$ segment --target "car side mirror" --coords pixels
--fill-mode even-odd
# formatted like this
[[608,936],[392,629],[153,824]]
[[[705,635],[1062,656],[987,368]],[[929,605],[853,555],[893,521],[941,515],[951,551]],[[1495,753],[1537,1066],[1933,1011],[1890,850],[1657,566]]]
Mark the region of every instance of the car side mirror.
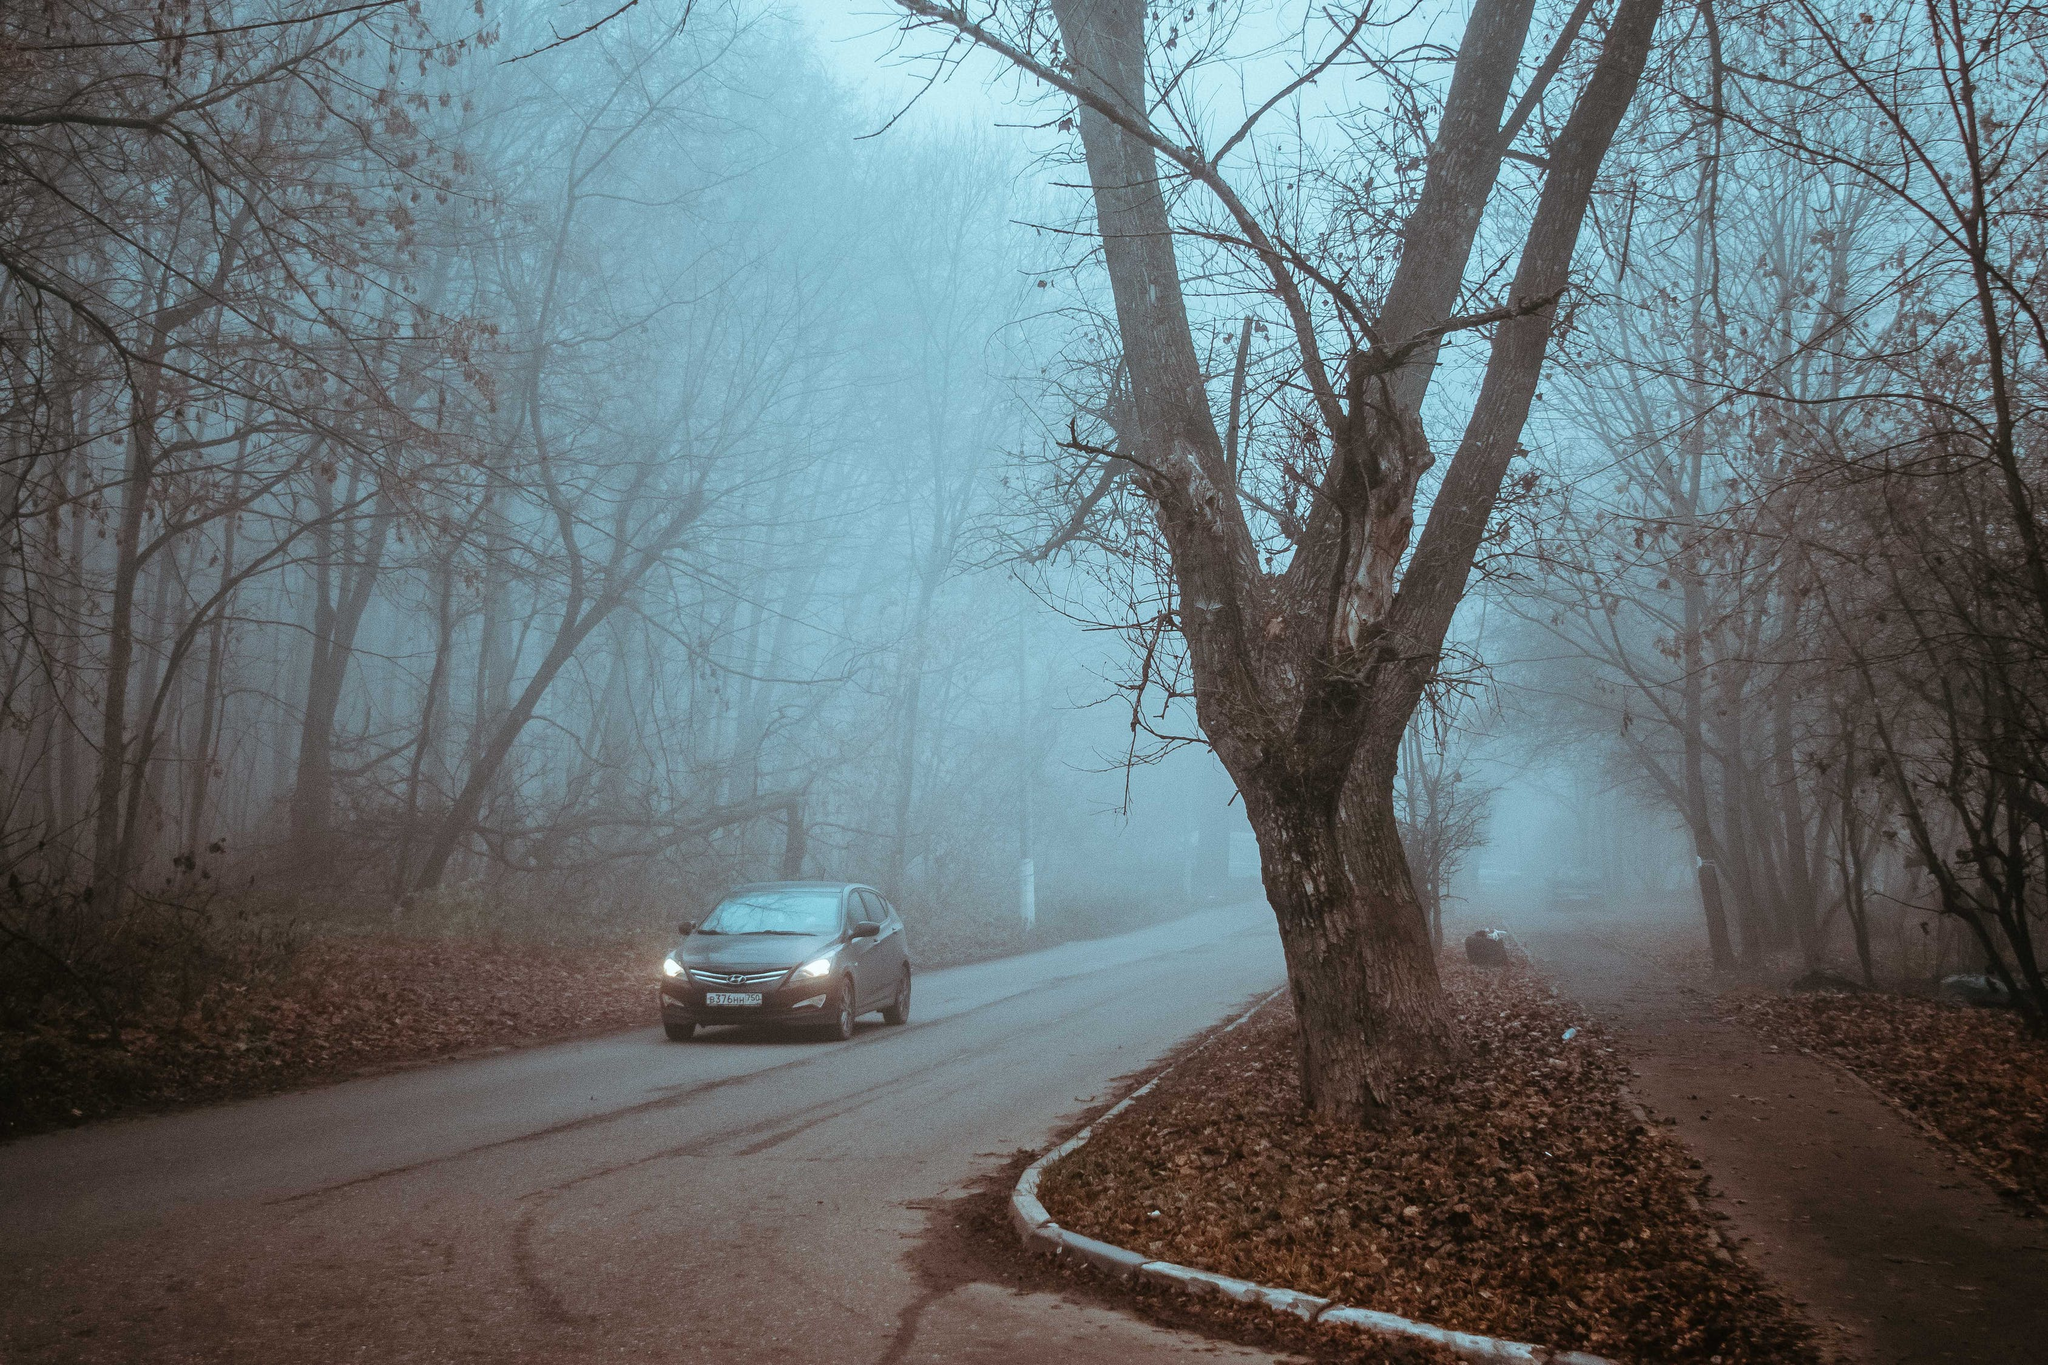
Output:
[[869,919],[855,922],[853,927],[852,936],[856,939],[860,938],[877,937],[881,934],[881,925]]
[[679,923],[678,928],[678,933],[682,936],[686,937],[693,932],[695,925],[694,921],[685,920]]

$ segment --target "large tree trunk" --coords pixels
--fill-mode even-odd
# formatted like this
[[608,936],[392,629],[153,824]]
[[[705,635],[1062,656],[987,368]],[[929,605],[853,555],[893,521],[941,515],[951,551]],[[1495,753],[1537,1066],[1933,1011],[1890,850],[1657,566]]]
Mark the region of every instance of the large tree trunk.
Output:
[[1385,1103],[1395,1079],[1415,1064],[1445,1055],[1454,1041],[1436,966],[1437,947],[1429,914],[1418,892],[1400,837],[1393,799],[1397,746],[1382,739],[1364,749],[1354,766],[1339,806],[1339,821],[1354,898],[1366,912],[1357,917],[1365,985],[1349,1025],[1365,1039],[1381,1038],[1384,1042],[1343,1070],[1363,1077],[1368,1091],[1356,1103]]
[[[1234,646],[1260,629],[1247,629],[1245,579],[1259,571],[1236,499],[1235,482],[1210,412],[1183,297],[1172,230],[1153,149],[1110,118],[1084,104],[1081,128],[1132,389],[1139,457],[1150,468],[1184,462],[1204,484],[1195,500],[1161,497],[1159,519],[1172,547],[1183,609],[1181,625],[1196,672],[1196,705],[1203,730],[1239,789],[1261,848],[1264,880],[1281,935],[1301,1026],[1304,1100],[1313,1112],[1363,1122],[1385,1113],[1389,1081],[1414,1055],[1440,1048],[1449,1036],[1432,958],[1375,957],[1376,948],[1411,937],[1383,920],[1406,911],[1421,929],[1411,889],[1397,899],[1368,898],[1354,884],[1338,826],[1340,798],[1357,733],[1344,734],[1356,697],[1302,715],[1299,735],[1274,734],[1259,695],[1273,680],[1247,675],[1261,663],[1285,668],[1299,649],[1320,652],[1320,641],[1303,640],[1271,661],[1243,659]],[[1143,109],[1144,7],[1135,0],[1061,0],[1054,8],[1078,72],[1127,110]],[[1391,824],[1391,786],[1383,793],[1392,866],[1406,872]],[[1236,514],[1226,519],[1194,502],[1228,502]]]
[[[1639,79],[1661,0],[1623,0],[1586,91],[1560,135],[1511,295],[1523,311],[1501,324],[1477,405],[1398,596],[1393,576],[1412,534],[1414,489],[1432,459],[1417,418],[1434,347],[1392,360],[1358,351],[1347,357],[1342,398],[1331,389],[1310,321],[1279,251],[1261,250],[1289,312],[1332,447],[1331,473],[1314,503],[1293,565],[1279,574],[1261,568],[1196,354],[1147,110],[1143,0],[1055,0],[1053,8],[1082,100],[1079,119],[1135,413],[1131,458],[1169,550],[1202,729],[1239,788],[1261,847],[1264,881],[1280,930],[1301,1027],[1304,1099],[1315,1114],[1366,1123],[1386,1114],[1397,1078],[1420,1059],[1444,1055],[1452,1038],[1430,944],[1398,836],[1392,793],[1398,742],[1437,657],[1528,413],[1571,255],[1599,164]],[[1479,0],[1471,16],[1383,325],[1389,342],[1402,343],[1447,320],[1506,144],[1499,133],[1529,20],[1529,0]],[[1229,193],[1215,171],[1166,150],[1219,194]]]

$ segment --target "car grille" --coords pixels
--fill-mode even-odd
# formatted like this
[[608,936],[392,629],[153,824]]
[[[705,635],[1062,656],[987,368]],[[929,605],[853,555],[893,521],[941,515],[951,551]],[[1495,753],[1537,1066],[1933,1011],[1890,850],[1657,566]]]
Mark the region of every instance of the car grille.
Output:
[[777,981],[787,974],[787,969],[778,969],[764,972],[742,973],[724,973],[691,968],[690,973],[693,979],[706,984],[726,986],[757,985]]

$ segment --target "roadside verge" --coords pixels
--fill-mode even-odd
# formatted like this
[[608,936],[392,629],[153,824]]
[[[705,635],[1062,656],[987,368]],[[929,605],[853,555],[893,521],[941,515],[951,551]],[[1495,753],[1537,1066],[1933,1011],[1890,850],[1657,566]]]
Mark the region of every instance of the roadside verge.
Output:
[[1404,1088],[1397,1121],[1380,1133],[1315,1122],[1298,1113],[1291,1007],[1270,997],[1024,1171],[1010,1195],[1010,1220],[1026,1245],[1129,1282],[1259,1307],[1316,1325],[1437,1348],[1470,1361],[1591,1365],[1614,1358],[1735,1362],[1811,1360],[1808,1334],[1783,1303],[1723,1249],[1696,1201],[1686,1155],[1641,1119],[1624,1089],[1627,1065],[1573,1010],[1527,973],[1484,974],[1445,964],[1466,1055]]
[[1945,1150],[1972,1167],[2000,1194],[2032,1217],[2048,1215],[2048,1041],[2027,1036],[2017,1012],[1968,1008],[1940,1000],[1875,992],[1848,994],[1824,991],[1787,995],[1751,989],[1723,995],[1723,1012],[1771,1042],[1788,1044],[1843,1067]]

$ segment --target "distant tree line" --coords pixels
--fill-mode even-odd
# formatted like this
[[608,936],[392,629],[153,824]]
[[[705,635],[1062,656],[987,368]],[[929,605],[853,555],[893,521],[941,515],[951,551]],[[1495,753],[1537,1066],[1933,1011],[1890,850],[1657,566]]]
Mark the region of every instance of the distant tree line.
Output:
[[885,121],[836,92],[783,21],[725,4],[649,7],[561,45],[554,7],[277,0],[53,0],[0,13],[0,841],[12,885],[63,891],[64,927],[8,918],[16,933],[91,936],[136,910],[235,882],[321,906],[405,907],[470,886],[547,906],[601,901],[636,924],[740,875],[864,875],[916,904],[1015,916],[1015,809],[1056,736],[1019,712],[1019,671],[1063,669],[1059,648],[1022,658],[1015,621],[1031,604],[991,551],[1003,453],[1018,446],[1033,342],[1010,162],[976,142],[858,141]]
[[1781,949],[1818,964],[1841,943],[1869,981],[1931,909],[2039,1027],[2048,1027],[2040,938],[2048,905],[2048,570],[2039,505],[2048,487],[2048,338],[2041,285],[2048,203],[2048,18],[2023,4],[1800,4],[1700,11],[1695,40],[1673,53],[1670,81],[1687,95],[1646,110],[1637,157],[1598,218],[1597,306],[1573,336],[1542,432],[1559,478],[1532,553],[1519,608],[1577,662],[1557,665],[1581,729],[1604,738],[1635,781],[1681,818],[1692,838],[1708,939],[1717,965],[1755,964]]

